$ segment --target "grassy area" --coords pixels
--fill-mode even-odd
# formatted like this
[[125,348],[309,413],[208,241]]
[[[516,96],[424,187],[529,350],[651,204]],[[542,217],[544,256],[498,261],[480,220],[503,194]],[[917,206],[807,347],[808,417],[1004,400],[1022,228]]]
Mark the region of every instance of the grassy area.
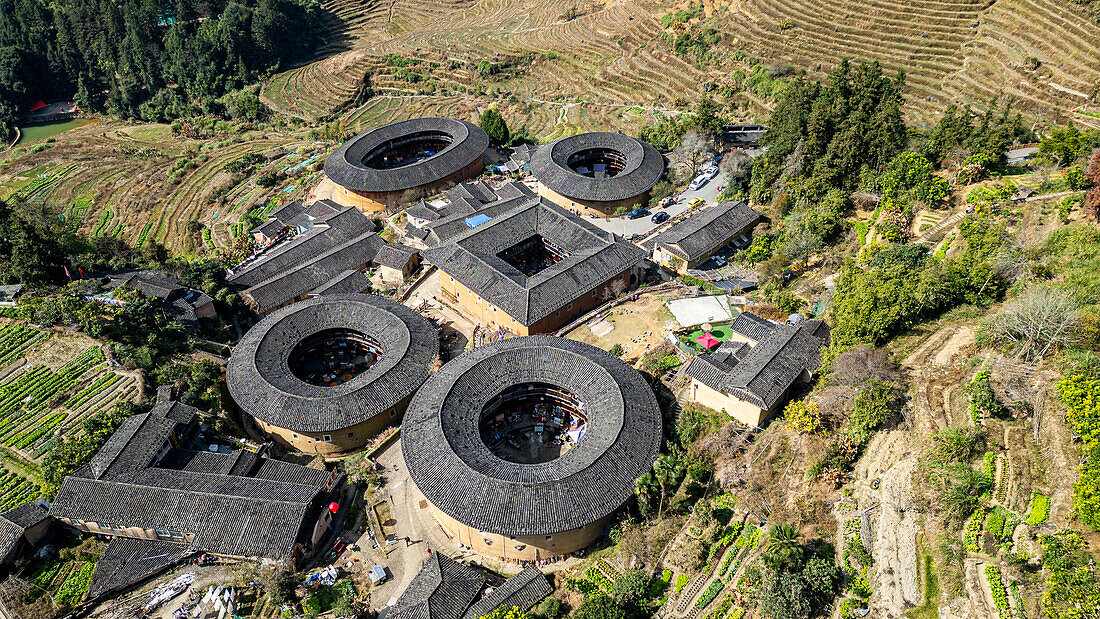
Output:
[[[733,336],[729,324],[714,324],[712,329],[709,332],[713,337],[721,342],[725,342]],[[697,329],[689,334],[687,337],[694,342],[699,337],[707,332],[701,329]]]
[[936,619],[939,615],[939,605],[940,591],[938,578],[935,572],[934,562],[931,555],[923,551],[923,548],[918,548],[918,561],[923,557],[923,564],[922,569],[924,577],[924,602],[919,606],[912,608],[907,614],[908,619]]

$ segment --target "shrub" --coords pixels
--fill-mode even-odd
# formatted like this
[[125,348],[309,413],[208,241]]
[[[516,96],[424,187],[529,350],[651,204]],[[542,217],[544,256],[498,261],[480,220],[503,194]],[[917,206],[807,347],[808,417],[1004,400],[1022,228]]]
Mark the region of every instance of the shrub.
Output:
[[690,577],[685,574],[680,574],[676,576],[674,585],[674,589],[677,594],[681,592],[686,585],[690,582]]
[[807,434],[815,433],[821,429],[821,414],[818,403],[804,399],[790,402],[785,408],[783,414],[787,427],[796,432]]

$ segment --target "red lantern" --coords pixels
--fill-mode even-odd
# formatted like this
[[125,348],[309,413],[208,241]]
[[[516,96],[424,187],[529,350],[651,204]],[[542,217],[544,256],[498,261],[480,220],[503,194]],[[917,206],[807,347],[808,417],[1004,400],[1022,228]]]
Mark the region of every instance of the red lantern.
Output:
[[333,513],[337,512],[339,508],[339,506],[337,502],[331,502],[329,506],[329,510]]

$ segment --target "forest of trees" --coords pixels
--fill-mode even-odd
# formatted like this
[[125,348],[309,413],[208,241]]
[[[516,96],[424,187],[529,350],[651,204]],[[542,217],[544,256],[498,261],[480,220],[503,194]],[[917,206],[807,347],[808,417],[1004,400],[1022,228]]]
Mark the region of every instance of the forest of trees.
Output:
[[209,112],[217,97],[249,84],[310,51],[318,40],[320,8],[314,0],[217,0],[198,2],[191,0],[63,0],[48,4],[38,0],[0,0],[0,137],[8,137],[19,115],[35,100],[73,100],[84,109],[152,121],[162,121],[196,112]]

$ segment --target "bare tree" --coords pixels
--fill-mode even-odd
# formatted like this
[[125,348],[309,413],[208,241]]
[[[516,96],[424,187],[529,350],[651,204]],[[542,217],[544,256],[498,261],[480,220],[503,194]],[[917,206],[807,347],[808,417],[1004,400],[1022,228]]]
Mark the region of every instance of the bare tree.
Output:
[[724,157],[720,165],[720,170],[722,174],[727,180],[730,186],[739,185],[746,185],[751,175],[752,167],[752,158],[743,152],[732,152]]
[[832,370],[829,376],[829,383],[835,385],[858,386],[871,379],[892,382],[897,379],[897,368],[887,354],[881,349],[864,344],[842,352],[835,359]]
[[1079,323],[1079,311],[1077,305],[1067,292],[1043,286],[1029,291],[1009,304],[994,318],[992,332],[994,338],[1014,346],[1017,354],[1025,360],[1034,361],[1042,358],[1052,347],[1071,344],[1077,341],[1077,330]]
[[696,131],[690,131],[683,136],[680,143],[674,150],[673,155],[690,169],[692,177],[698,172],[700,166],[712,156],[714,151],[709,140],[702,134]]

